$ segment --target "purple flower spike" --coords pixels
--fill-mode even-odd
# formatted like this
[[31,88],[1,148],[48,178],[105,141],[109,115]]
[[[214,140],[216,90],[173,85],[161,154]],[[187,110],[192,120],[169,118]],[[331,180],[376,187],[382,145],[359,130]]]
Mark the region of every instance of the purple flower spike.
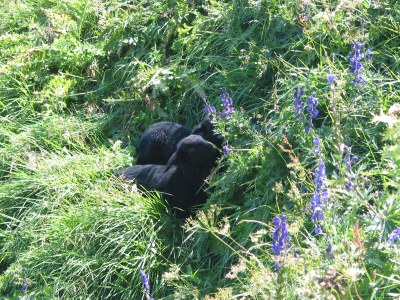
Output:
[[332,252],[332,245],[330,242],[326,249],[326,252],[329,260],[331,260],[335,257],[334,256]]
[[400,227],[396,228],[389,236],[389,240],[391,243],[395,243],[400,240]]
[[233,116],[234,110],[233,101],[231,97],[227,91],[225,87],[223,87],[222,90],[221,99],[223,110],[223,112],[222,112],[226,117],[230,118]]
[[321,150],[319,146],[320,140],[316,135],[313,139],[314,151],[314,152],[316,155],[320,154]]
[[296,86],[295,89],[293,104],[295,109],[295,114],[294,118],[296,119],[300,119],[302,115],[302,111],[304,107],[305,103],[301,100],[301,98],[304,94],[304,90],[300,90],[298,86]]
[[144,288],[146,292],[145,297],[146,295],[146,300],[154,300],[154,298],[151,298],[150,293],[150,285],[149,280],[144,270],[141,270],[140,273],[141,278]]
[[212,120],[213,119],[213,115],[216,115],[216,108],[212,106],[211,105],[209,101],[207,100],[205,101],[204,110],[205,114],[207,115],[209,120]]
[[366,56],[365,57],[367,61],[372,60],[372,51],[369,47],[366,52]]
[[357,186],[355,182],[356,178],[355,174],[352,170],[352,164],[357,161],[358,161],[358,157],[356,156],[351,157],[351,147],[347,146],[343,143],[340,148],[343,153],[345,154],[343,160],[344,164],[345,162],[346,170],[347,171],[344,175],[344,176],[347,180],[346,184],[345,185],[345,189],[350,192],[353,188]]
[[330,85],[334,82],[335,78],[335,75],[331,74],[326,77],[328,82],[328,85]]
[[307,111],[306,118],[307,124],[305,127],[306,134],[313,126],[312,119],[313,119],[317,117],[319,112],[318,111],[317,106],[318,108],[318,100],[315,96],[313,92],[308,99],[307,97],[306,103],[307,103],[306,113]]
[[276,258],[275,259],[275,266],[277,270],[282,267],[281,266],[278,260],[278,256],[283,252],[284,254],[290,247],[289,240],[289,236],[287,224],[287,218],[284,214],[280,219],[277,215],[273,221],[275,228],[274,232],[272,236],[273,239],[272,244],[272,250]]
[[150,286],[148,278],[144,270],[141,270],[140,273],[141,279],[144,287],[147,292],[150,292]]
[[313,182],[315,183],[315,190],[311,200],[310,211],[311,209],[311,219],[312,223],[316,226],[315,231],[316,235],[322,235],[323,233],[321,223],[324,219],[324,207],[328,202],[329,194],[328,190],[325,186],[326,178],[326,167],[324,162],[321,157],[318,162],[318,167],[315,169]]
[[288,248],[288,244],[287,242],[289,238],[287,225],[286,221],[288,220],[284,214],[280,219],[277,215],[274,219],[273,222],[275,226],[275,228],[274,232],[272,236],[273,237],[272,248],[274,255],[278,255],[283,251]]
[[[356,84],[361,83],[359,84],[363,84],[367,82],[366,81],[361,74],[362,67],[363,67],[362,63],[363,55],[363,49],[364,47],[362,43],[358,42],[353,42],[352,44],[353,50],[349,55],[351,68],[350,71],[354,76],[353,82]],[[368,49],[367,52],[366,59],[368,60],[367,56],[368,54]]]

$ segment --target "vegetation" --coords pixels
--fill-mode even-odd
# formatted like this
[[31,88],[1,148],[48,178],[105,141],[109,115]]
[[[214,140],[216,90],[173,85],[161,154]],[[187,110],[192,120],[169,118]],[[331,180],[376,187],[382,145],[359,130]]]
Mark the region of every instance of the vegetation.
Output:
[[[339,1],[275,0],[193,0],[136,1],[114,0],[7,0],[0,3],[0,292],[4,299],[194,299],[387,299],[400,297],[400,180],[400,108],[395,104],[400,103],[400,2],[391,0],[343,0]],[[221,112],[221,92],[225,101],[233,97],[234,114],[217,121],[218,129],[225,137],[230,151],[221,160],[208,181],[209,201],[191,218],[183,221],[174,218],[158,193],[139,195],[133,187],[113,179],[112,173],[135,162],[134,146],[145,129],[155,121],[170,120],[191,127],[203,119],[205,100]]]

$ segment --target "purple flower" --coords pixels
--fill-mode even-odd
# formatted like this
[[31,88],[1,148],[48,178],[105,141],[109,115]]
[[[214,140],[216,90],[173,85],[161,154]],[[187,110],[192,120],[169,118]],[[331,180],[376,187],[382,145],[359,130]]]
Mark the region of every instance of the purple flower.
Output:
[[313,139],[314,151],[314,152],[316,155],[320,154],[321,150],[319,146],[320,140],[316,135]]
[[318,99],[315,98],[314,93],[313,93],[304,101],[301,99],[304,94],[304,90],[300,90],[298,86],[296,86],[295,89],[293,100],[293,104],[295,111],[294,119],[302,119],[302,116],[305,115],[307,123],[305,126],[305,130],[307,134],[309,131],[309,129],[313,127],[312,120],[313,119],[318,116],[318,112],[319,113],[317,108],[318,104]]
[[213,119],[213,115],[217,114],[216,113],[216,108],[212,106],[211,105],[209,101],[207,100],[205,100],[204,111],[207,116],[208,116],[209,120],[212,120]]
[[222,90],[221,99],[223,110],[223,112],[222,113],[229,118],[231,118],[232,117],[234,112],[233,101],[231,97],[227,91],[225,87],[223,87]]
[[313,182],[315,183],[316,187],[313,195],[311,199],[311,203],[310,207],[311,213],[311,220],[316,227],[315,232],[318,236],[323,234],[322,228],[320,224],[324,217],[324,205],[328,204],[328,199],[329,195],[328,190],[325,186],[326,176],[326,169],[324,161],[321,158],[318,163],[318,167],[315,169]]
[[329,197],[329,193],[327,188],[323,188],[322,191],[322,204],[326,205],[328,202]]
[[147,292],[150,292],[150,286],[148,278],[144,270],[141,270],[140,273],[141,279],[144,287]]
[[224,155],[228,155],[232,151],[226,143],[224,146],[223,144],[223,151]]
[[318,235],[323,235],[323,231],[321,226],[319,223],[315,229],[315,234]]
[[335,257],[334,256],[332,252],[332,245],[333,244],[329,243],[326,249],[326,252],[329,260],[331,260]]
[[369,47],[366,52],[366,53],[365,57],[367,61],[372,60],[372,51]]
[[391,243],[395,243],[400,240],[400,227],[397,227],[389,236],[389,240]]
[[347,180],[345,187],[347,191],[351,191],[353,188],[357,186],[355,182],[356,177],[354,172],[352,170],[352,164],[358,160],[358,157],[356,156],[351,157],[351,147],[347,146],[344,144],[340,145],[340,149],[345,155],[343,159],[344,162],[346,167],[346,172],[344,176]]
[[146,299],[149,300],[154,300],[154,298],[151,298],[150,295],[150,287],[149,280],[144,270],[141,270],[140,273],[141,278],[144,288],[146,292]]
[[326,172],[326,167],[324,161],[322,160],[320,160],[318,166],[315,170],[314,175],[314,180],[313,180],[316,185],[316,189],[319,191],[321,190],[325,183],[326,175],[325,170]]
[[307,97],[306,104],[307,102],[306,112],[307,110],[306,119],[308,123],[305,128],[305,130],[308,134],[309,129],[313,127],[312,119],[318,116],[318,112],[319,113],[317,108],[318,104],[318,99],[315,98],[314,93],[312,93],[308,99]]
[[301,99],[301,98],[304,94],[304,90],[300,90],[298,86],[296,86],[295,89],[293,104],[295,109],[295,114],[294,118],[296,119],[300,119],[302,114],[302,110],[303,110],[305,104]]
[[331,74],[326,77],[328,82],[328,85],[330,85],[334,82],[335,78],[335,75]]
[[358,42],[352,42],[353,51],[349,54],[350,61],[351,67],[350,71],[354,76],[353,82],[355,83],[359,83],[363,84],[367,81],[361,76],[363,54],[362,51],[364,47],[362,43]]
[[27,288],[27,284],[28,283],[24,282],[21,288],[21,290],[24,294],[25,293]]
[[285,215],[283,215],[280,219],[277,215],[274,219],[273,222],[275,226],[275,230],[272,236],[273,237],[272,248],[274,255],[278,256],[283,251],[289,247],[287,243],[289,237],[288,232],[287,223],[287,219]]

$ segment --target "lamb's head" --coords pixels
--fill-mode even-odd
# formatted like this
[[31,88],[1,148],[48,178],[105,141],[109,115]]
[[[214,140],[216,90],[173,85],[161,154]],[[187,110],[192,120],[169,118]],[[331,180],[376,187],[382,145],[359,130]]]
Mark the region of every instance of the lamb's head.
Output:
[[178,164],[184,174],[185,175],[205,179],[210,173],[213,167],[215,167],[216,161],[219,156],[219,151],[214,144],[207,141],[198,135],[190,135],[184,138],[178,143],[177,148],[175,152],[170,159],[167,166],[174,164]]
[[222,135],[215,133],[214,128],[215,130],[215,126],[210,120],[206,119],[194,127],[192,131],[192,134],[199,135],[203,137],[206,140],[212,143],[218,147],[218,148],[222,148],[223,140],[223,139]]

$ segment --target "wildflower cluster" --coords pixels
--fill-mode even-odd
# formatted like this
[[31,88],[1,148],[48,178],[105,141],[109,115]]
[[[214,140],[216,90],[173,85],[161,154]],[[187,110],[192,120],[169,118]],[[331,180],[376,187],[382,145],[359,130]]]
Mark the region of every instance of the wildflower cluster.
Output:
[[146,299],[149,300],[154,300],[154,298],[151,298],[150,295],[150,287],[149,280],[144,270],[141,270],[140,273],[141,278],[146,294]]
[[[204,111],[210,121],[214,119],[214,115],[217,121],[218,120],[222,118],[232,118],[234,111],[233,101],[232,98],[227,91],[225,87],[222,88],[221,101],[221,105],[223,108],[223,110],[221,114],[217,114],[217,111],[215,107],[211,105],[209,101],[205,99],[204,110]],[[232,151],[229,147],[228,144],[224,144],[226,145],[223,145],[223,152],[226,156],[227,155]]]
[[223,108],[223,112],[222,112],[226,117],[231,118],[233,115],[234,109],[233,105],[233,101],[231,97],[227,92],[225,87],[222,88],[221,101],[222,102],[221,104]]
[[[273,238],[272,247],[273,252],[276,257],[277,258],[283,251],[287,250],[290,246],[288,242],[289,237],[288,233],[287,222],[287,218],[284,214],[280,219],[277,215],[273,221],[275,228],[275,230],[272,237]],[[276,262],[275,266],[277,270],[281,267],[276,258]]]
[[400,227],[396,228],[389,236],[389,240],[391,243],[395,243],[400,240]]
[[208,116],[209,120],[212,120],[214,115],[215,116],[220,117],[220,116],[228,118],[232,118],[234,111],[233,101],[232,98],[227,91],[225,87],[222,88],[221,101],[221,105],[223,108],[222,114],[217,116],[217,111],[215,107],[211,105],[209,101],[205,99],[204,110],[205,114]]
[[356,162],[359,158],[356,156],[351,157],[351,147],[346,146],[345,144],[341,144],[340,148],[341,152],[345,154],[344,158],[343,160],[346,166],[346,171],[345,175],[344,175],[347,181],[345,185],[346,191],[350,191],[356,187],[355,179],[356,179],[355,173],[352,170],[352,163]]
[[313,126],[312,119],[316,118],[318,115],[318,100],[313,93],[307,98],[305,102],[301,99],[304,94],[304,90],[299,90],[299,87],[296,86],[295,89],[293,104],[295,109],[295,119],[301,119],[303,114],[304,115],[305,115],[307,123],[305,126],[305,130],[307,134],[309,131]]
[[301,99],[301,98],[304,94],[304,90],[300,90],[298,86],[296,86],[295,89],[293,104],[295,109],[295,114],[294,118],[297,119],[301,119],[302,115],[302,111],[304,107],[304,103]]
[[320,140],[318,137],[314,137],[313,141],[315,154],[320,155],[320,157],[318,161],[318,165],[314,173],[314,182],[316,186],[314,193],[311,199],[311,204],[310,208],[311,212],[311,220],[316,227],[315,232],[318,236],[323,234],[322,228],[320,223],[324,218],[323,208],[328,202],[328,196],[329,198],[328,190],[325,186],[326,176],[326,172],[325,164],[322,158],[321,153],[320,145]]
[[[360,42],[352,42],[353,51],[349,54],[350,61],[351,67],[350,71],[354,76],[353,82],[355,83],[359,83],[363,84],[366,82],[365,78],[361,75],[361,71],[363,66],[362,61],[364,57],[363,51],[364,47],[364,45]],[[372,55],[371,49],[367,49],[365,56],[366,61],[367,60],[371,60],[372,59]]]

